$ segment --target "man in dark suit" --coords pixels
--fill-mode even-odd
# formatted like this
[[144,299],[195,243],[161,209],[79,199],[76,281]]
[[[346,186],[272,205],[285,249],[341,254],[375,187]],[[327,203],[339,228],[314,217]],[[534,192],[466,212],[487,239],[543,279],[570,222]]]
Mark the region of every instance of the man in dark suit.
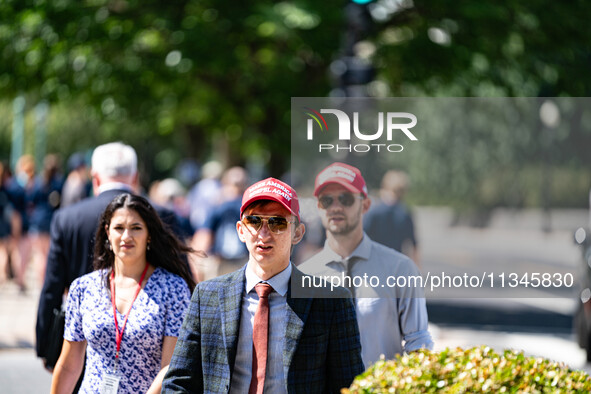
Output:
[[[290,261],[291,248],[304,236],[305,228],[300,222],[298,196],[290,186],[274,178],[268,178],[249,187],[244,194],[237,229],[241,241],[245,243],[249,252],[249,262],[238,271],[199,284],[195,291],[163,385],[163,393],[189,392],[282,393],[306,392],[311,393],[340,392],[341,388],[349,386],[356,375],[363,372],[360,342],[354,307],[347,290],[335,287],[330,295],[328,288],[317,288],[305,298],[291,297],[295,287],[303,282],[304,276]],[[261,324],[258,318],[265,296],[268,300],[264,351],[260,351],[259,332]],[[259,295],[259,286],[270,288],[270,294]]]
[[[133,147],[117,142],[98,146],[93,153],[91,167],[92,180],[95,197],[86,199],[57,211],[52,220],[50,231],[51,238],[44,283],[40,297],[36,328],[36,345],[37,355],[45,361],[46,353],[46,340],[49,334],[54,310],[61,307],[64,293],[69,287],[73,280],[93,270],[93,260],[94,238],[99,217],[114,197],[122,193],[135,192],[138,188],[137,156]],[[156,208],[163,221],[173,227],[177,226],[176,218],[173,212],[162,208]]]

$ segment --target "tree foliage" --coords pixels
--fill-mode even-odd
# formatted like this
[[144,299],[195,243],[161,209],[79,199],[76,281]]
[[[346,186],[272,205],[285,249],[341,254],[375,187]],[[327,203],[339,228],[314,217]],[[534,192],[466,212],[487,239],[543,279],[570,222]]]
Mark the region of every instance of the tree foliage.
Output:
[[[289,165],[290,97],[326,96],[330,89],[329,66],[341,49],[344,30],[344,1],[315,2],[310,0],[237,2],[204,0],[81,0],[1,0],[0,5],[0,90],[5,101],[23,93],[30,104],[47,99],[60,113],[52,119],[57,122],[49,130],[60,137],[52,140],[57,148],[69,149],[119,138],[135,145],[142,157],[168,159],[147,161],[148,169],[163,171],[181,157],[190,156],[203,160],[215,152],[224,162],[244,164],[245,160],[257,160],[278,177]],[[369,5],[375,21],[366,41],[358,46],[358,55],[368,57],[378,69],[378,79],[370,84],[370,93],[380,96],[587,96],[591,90],[590,64],[591,26],[586,20],[591,11],[589,2],[500,1],[458,2],[447,0],[378,0]],[[587,128],[579,128],[563,142],[560,154],[569,168],[591,165],[585,150],[591,135]],[[450,168],[468,168],[456,157],[435,148],[425,154],[435,155]],[[493,133],[474,136],[476,152],[498,140]],[[464,198],[471,182],[482,174],[474,170],[462,180],[467,186],[455,197]],[[525,163],[523,154],[514,155],[505,172]],[[532,151],[536,159],[526,162],[535,168],[541,166],[537,149]],[[542,138],[533,130],[526,140],[537,142]],[[479,169],[488,164],[480,156]]]
[[591,5],[583,1],[549,3],[539,0],[520,2],[511,0],[467,2],[415,0],[406,9],[404,0],[394,12],[386,7],[380,9],[386,20],[378,26],[374,34],[378,50],[377,57],[383,77],[387,79],[391,90],[396,95],[412,95],[416,94],[466,96],[588,96],[591,91],[591,79],[587,73],[591,56],[591,27],[586,21]]
[[24,92],[34,100],[47,99],[53,102],[70,102],[78,100],[90,105],[90,117],[100,119],[105,136],[117,134],[125,138],[129,126],[141,130],[142,141],[153,138],[161,142],[173,134],[184,154],[204,155],[212,144],[227,144],[231,156],[263,155],[266,150],[277,154],[276,163],[289,149],[289,98],[294,95],[322,95],[327,89],[325,70],[339,41],[335,37],[341,19],[337,12],[340,2],[231,2],[183,0],[163,1],[88,0],[84,1],[5,1],[0,4],[0,45],[3,49],[0,67],[0,88],[8,97]]

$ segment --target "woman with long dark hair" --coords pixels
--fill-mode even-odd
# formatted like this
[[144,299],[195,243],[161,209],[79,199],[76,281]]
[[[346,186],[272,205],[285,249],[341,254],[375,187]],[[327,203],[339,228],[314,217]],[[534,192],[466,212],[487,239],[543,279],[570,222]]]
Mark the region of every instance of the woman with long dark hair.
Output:
[[149,202],[142,197],[130,194],[120,194],[108,205],[99,222],[95,239],[94,261],[95,271],[75,280],[70,289],[66,309],[65,341],[60,357],[55,368],[51,393],[71,393],[82,370],[85,351],[87,356],[85,373],[80,392],[84,393],[107,392],[130,393],[160,392],[160,386],[175,346],[179,330],[195,284],[182,254],[193,251],[180,242],[162,222]]

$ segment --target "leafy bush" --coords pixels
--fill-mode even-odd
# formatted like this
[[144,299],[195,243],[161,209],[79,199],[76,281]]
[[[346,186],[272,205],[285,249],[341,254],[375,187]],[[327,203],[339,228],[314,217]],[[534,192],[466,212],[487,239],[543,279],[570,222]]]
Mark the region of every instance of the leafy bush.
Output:
[[434,352],[423,350],[400,356],[393,360],[381,360],[357,377],[350,388],[341,390],[343,394],[364,393],[424,392],[461,393],[465,392],[546,393],[564,392],[587,393],[591,392],[591,377],[583,371],[573,371],[563,364],[540,358],[526,356],[521,352],[506,349],[501,355],[488,347],[482,346],[464,350],[458,347],[454,350],[446,349],[440,352]]

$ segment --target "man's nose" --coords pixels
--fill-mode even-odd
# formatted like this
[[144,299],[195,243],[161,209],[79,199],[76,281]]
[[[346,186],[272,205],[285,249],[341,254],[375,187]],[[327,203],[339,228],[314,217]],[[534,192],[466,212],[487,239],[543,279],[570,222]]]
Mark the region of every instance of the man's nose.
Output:
[[339,212],[344,210],[346,208],[337,200],[336,200],[332,202],[332,203],[327,209],[327,211],[332,212]]
[[268,226],[268,221],[264,219],[261,227],[259,230],[259,236],[262,238],[267,238],[271,236],[271,232]]

